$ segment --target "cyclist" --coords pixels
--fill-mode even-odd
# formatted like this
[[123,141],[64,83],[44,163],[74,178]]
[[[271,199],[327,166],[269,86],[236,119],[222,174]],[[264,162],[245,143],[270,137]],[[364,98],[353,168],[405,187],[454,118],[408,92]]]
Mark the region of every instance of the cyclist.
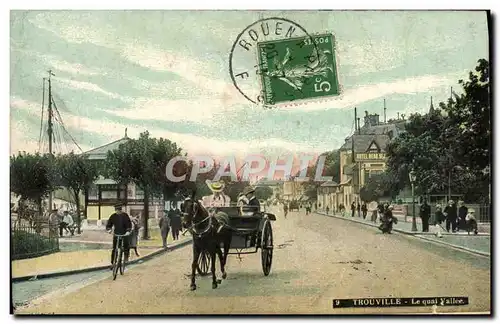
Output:
[[[118,204],[114,206],[115,208],[115,212],[109,218],[106,225],[106,230],[109,234],[114,226],[113,246],[111,253],[111,270],[114,262],[114,257],[117,246],[117,237],[114,235],[125,235],[130,234],[132,228],[132,224],[129,215],[122,210],[122,204]],[[128,236],[123,239],[124,253],[125,258],[124,262],[128,262],[130,251],[130,240]]]

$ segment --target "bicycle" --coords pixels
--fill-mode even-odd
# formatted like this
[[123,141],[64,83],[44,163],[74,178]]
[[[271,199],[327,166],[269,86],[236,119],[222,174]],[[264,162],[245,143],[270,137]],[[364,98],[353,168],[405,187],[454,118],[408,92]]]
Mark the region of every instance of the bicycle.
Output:
[[117,237],[117,241],[116,246],[114,257],[114,262],[112,266],[113,274],[113,280],[116,280],[117,275],[119,270],[121,275],[125,274],[124,273],[125,267],[125,261],[123,260],[124,250],[124,238],[130,235],[130,232],[128,232],[123,235],[114,234],[115,237]]

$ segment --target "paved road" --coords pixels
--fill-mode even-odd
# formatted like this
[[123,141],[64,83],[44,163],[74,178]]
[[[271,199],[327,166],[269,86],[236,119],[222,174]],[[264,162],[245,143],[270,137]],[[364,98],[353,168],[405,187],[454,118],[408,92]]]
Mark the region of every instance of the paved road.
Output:
[[[211,280],[205,277],[198,279],[198,291],[189,291],[189,276],[191,250],[189,246],[161,256],[142,265],[137,266],[115,281],[111,280],[110,274],[98,282],[71,289],[66,293],[56,293],[51,298],[35,302],[28,308],[20,309],[19,313],[45,313],[68,314],[72,313],[105,314],[169,313],[180,314],[255,314],[288,313],[298,314],[313,313],[386,313],[431,312],[431,307],[332,309],[332,298],[456,296],[469,296],[470,302],[468,306],[438,308],[438,312],[466,312],[489,311],[490,303],[490,259],[452,250],[402,234],[382,235],[377,229],[354,223],[315,214],[305,216],[302,212],[291,212],[286,220],[278,213],[278,221],[274,223],[275,248],[272,273],[267,277],[262,274],[260,255],[245,255],[241,263],[236,256],[230,256],[228,267],[228,278],[215,290],[211,290]],[[67,305],[80,305],[70,309]]]

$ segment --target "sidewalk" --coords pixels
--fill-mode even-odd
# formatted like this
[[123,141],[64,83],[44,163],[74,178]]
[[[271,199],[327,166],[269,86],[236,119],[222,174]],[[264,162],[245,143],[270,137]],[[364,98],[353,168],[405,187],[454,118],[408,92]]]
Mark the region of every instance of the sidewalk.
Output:
[[[61,252],[51,254],[35,258],[12,261],[12,278],[40,275],[48,273],[78,270],[110,265],[110,255],[112,244],[112,239],[111,235],[102,230],[96,231],[88,230],[79,235],[60,238],[60,246]],[[130,262],[148,256],[162,250],[162,241],[160,235],[153,230],[151,234],[152,240],[140,240],[138,246],[138,251],[141,257],[136,257],[134,251],[130,250]],[[178,241],[173,241],[170,232],[167,241],[167,247],[174,244],[182,243],[191,239],[190,235],[183,237],[181,234]]]
[[[469,235],[465,232],[453,233],[449,233],[444,230],[442,232],[443,236],[440,238],[436,237],[432,228],[431,227],[430,232],[422,232],[422,224],[417,222],[417,231],[415,232],[411,231],[412,227],[411,217],[406,218],[410,221],[405,222],[403,217],[398,217],[398,223],[393,226],[393,231],[411,235],[423,239],[465,250],[483,255],[490,255],[490,233],[480,233],[477,235]],[[343,219],[354,222],[363,224],[374,227],[378,227],[381,223],[374,223],[370,221],[356,216],[352,217],[346,213],[344,217],[338,213],[333,215],[331,214],[327,215],[324,211],[316,211],[317,214]]]

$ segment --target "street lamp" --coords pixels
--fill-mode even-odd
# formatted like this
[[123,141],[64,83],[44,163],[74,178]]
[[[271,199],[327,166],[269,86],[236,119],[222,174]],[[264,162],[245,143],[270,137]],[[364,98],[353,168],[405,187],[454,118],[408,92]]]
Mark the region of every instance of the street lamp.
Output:
[[416,180],[416,175],[414,170],[412,169],[409,173],[409,179],[411,184],[412,192],[412,209],[413,213],[412,222],[412,231],[415,232],[417,231],[416,219],[415,210],[415,201],[414,184]]

